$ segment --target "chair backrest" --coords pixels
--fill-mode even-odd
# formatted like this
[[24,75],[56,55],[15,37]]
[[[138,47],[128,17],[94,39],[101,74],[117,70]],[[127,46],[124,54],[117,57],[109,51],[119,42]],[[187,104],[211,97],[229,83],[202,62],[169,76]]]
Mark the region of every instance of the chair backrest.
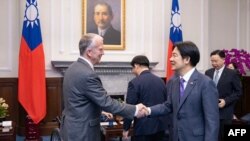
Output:
[[242,121],[247,122],[247,124],[250,124],[250,113],[247,114],[240,118]]
[[52,132],[50,137],[50,141],[62,141],[60,134],[60,129],[59,128],[55,128]]

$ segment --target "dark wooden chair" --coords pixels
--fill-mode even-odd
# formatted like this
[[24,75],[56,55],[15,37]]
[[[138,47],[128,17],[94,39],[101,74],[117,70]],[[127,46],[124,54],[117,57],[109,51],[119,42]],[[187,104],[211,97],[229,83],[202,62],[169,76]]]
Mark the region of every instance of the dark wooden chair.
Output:
[[50,141],[62,141],[60,130],[61,118],[60,117],[56,117],[56,121],[58,122],[59,127],[58,128],[54,128],[51,133],[50,137]]

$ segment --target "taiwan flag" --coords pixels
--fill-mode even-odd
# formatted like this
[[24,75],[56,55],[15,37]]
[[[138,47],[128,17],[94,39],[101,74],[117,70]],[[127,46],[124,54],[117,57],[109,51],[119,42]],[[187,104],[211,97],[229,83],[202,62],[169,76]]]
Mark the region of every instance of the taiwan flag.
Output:
[[167,66],[166,77],[168,81],[173,75],[173,72],[171,66],[170,60],[169,60],[172,54],[173,47],[174,43],[184,40],[182,38],[182,29],[181,22],[180,11],[179,7],[178,0],[172,0],[172,4],[171,17],[170,34],[168,47],[167,58]]
[[23,26],[19,56],[19,62],[18,85],[18,99],[19,101],[30,117],[36,124],[40,122],[46,115],[46,99],[45,76],[45,60],[42,41],[40,25],[39,14],[37,6],[37,0],[26,0],[26,6],[23,24]]

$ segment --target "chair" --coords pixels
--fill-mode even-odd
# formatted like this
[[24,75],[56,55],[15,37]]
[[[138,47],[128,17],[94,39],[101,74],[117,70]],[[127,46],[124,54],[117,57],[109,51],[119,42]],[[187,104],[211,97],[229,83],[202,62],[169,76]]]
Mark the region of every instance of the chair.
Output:
[[61,118],[60,117],[56,117],[56,121],[59,123],[59,127],[52,130],[54,131],[51,132],[50,141],[62,141],[60,130]]
[[242,117],[241,116],[241,120],[247,123],[248,124],[250,124],[250,113],[247,114]]

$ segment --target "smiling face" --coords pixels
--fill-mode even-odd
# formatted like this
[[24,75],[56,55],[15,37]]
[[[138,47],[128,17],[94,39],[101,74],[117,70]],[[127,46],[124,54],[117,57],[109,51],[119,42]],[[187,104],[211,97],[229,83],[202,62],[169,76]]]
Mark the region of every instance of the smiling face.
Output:
[[176,46],[172,52],[172,55],[170,59],[171,64],[172,66],[172,70],[178,72],[176,73],[185,74],[186,67],[189,62],[189,59],[185,58],[182,58],[181,54],[180,53],[180,52]]
[[99,4],[95,6],[94,13],[94,19],[95,23],[98,27],[99,28],[104,29],[110,26],[111,24],[111,22],[113,18],[112,12],[111,14],[110,12],[107,5]]
[[103,42],[102,38],[98,37],[100,36],[95,36],[93,40],[94,40],[93,43],[93,47],[89,48],[88,51],[88,55],[90,59],[90,61],[91,61],[93,65],[100,63],[102,56],[103,54],[104,56]]

